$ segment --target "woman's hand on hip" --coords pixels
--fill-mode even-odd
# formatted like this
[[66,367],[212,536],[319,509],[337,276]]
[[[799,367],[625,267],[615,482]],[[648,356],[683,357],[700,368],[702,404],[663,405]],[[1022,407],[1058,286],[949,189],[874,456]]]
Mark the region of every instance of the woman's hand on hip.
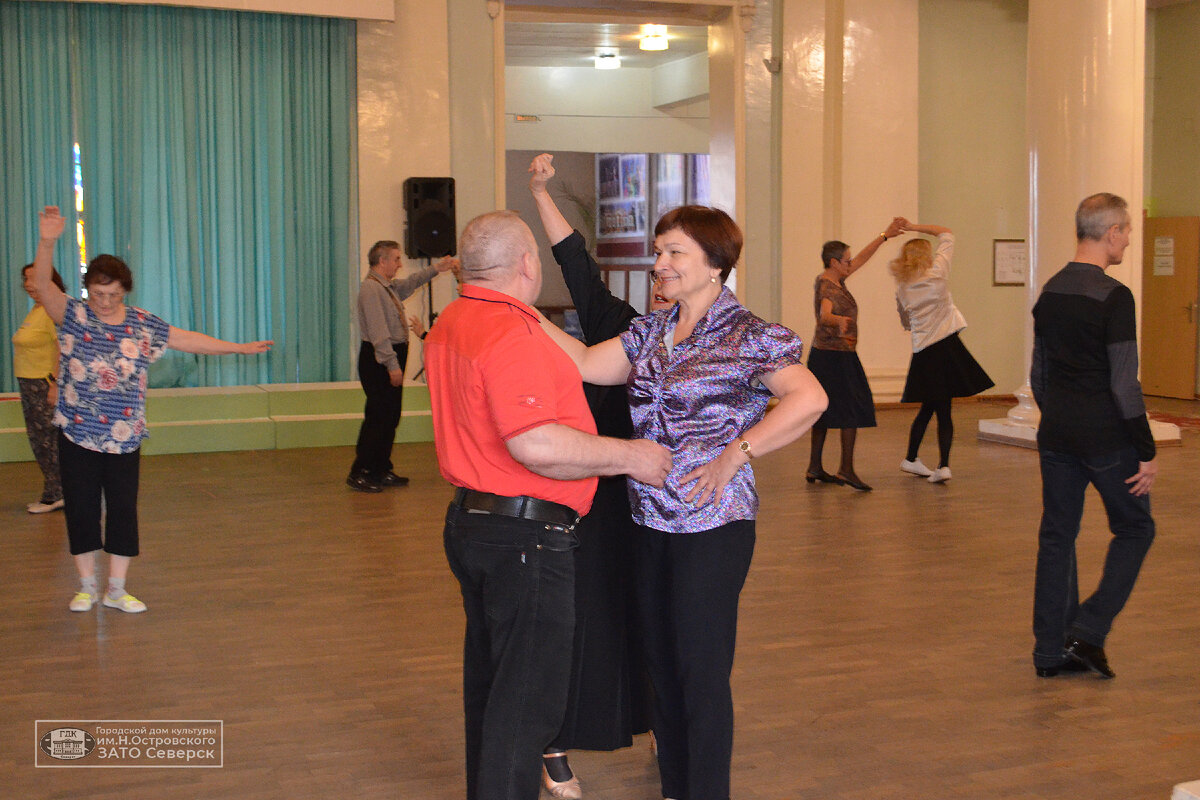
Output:
[[720,502],[724,489],[743,464],[747,463],[750,458],[734,444],[727,446],[716,458],[694,469],[682,477],[681,486],[693,484],[684,499],[695,507],[701,507],[711,502]]

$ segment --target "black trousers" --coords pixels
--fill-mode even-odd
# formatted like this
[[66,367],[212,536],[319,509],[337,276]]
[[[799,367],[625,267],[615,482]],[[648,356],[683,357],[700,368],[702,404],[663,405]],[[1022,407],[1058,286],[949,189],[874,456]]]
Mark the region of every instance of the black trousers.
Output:
[[653,729],[657,743],[662,795],[680,800],[729,800],[734,718],[730,678],[734,658],[739,597],[751,562],[755,539],[755,522],[742,519],[705,532],[668,533],[642,527],[634,549],[638,596],[642,613],[645,656],[655,695]]
[[[356,445],[356,457],[351,468],[351,475],[364,475],[377,481],[393,469],[390,454],[402,413],[403,386],[391,386],[388,370],[376,360],[374,347],[369,341],[362,341],[358,363],[359,379],[366,395],[364,415]],[[406,343],[392,343],[402,370],[406,366],[408,347]]]
[[466,618],[463,663],[467,800],[536,800],[539,796],[543,752],[560,729],[566,707],[574,627],[574,550],[579,543],[572,529],[540,522],[465,511],[451,504],[447,512],[443,543],[451,569],[460,584]]
[[[87,449],[73,443],[60,433],[58,443],[66,521],[71,555],[78,555],[102,549],[113,555],[134,557],[139,554],[137,509],[140,463],[140,449],[128,454],[103,453]],[[103,537],[101,531],[101,515],[102,501],[106,512]]]

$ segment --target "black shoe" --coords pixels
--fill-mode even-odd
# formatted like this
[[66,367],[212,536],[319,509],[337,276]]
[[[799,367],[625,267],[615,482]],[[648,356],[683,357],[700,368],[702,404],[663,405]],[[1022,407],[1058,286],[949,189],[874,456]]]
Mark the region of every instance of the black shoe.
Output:
[[1105,652],[1102,648],[1083,641],[1075,637],[1071,637],[1066,641],[1065,651],[1069,658],[1077,662],[1087,669],[1095,672],[1105,678],[1115,678],[1115,673],[1108,664]]
[[807,482],[811,484],[815,482],[828,483],[842,486],[845,482],[841,479],[822,470],[816,473],[808,472],[805,477]]
[[849,477],[840,473],[835,477],[840,480],[840,481],[856,490],[866,492],[872,491],[872,487],[856,477]]
[[351,474],[346,480],[346,484],[351,488],[361,492],[372,493],[379,493],[383,491],[383,486],[365,475],[360,475]]
[[388,471],[379,482],[383,487],[402,487],[407,486],[409,482],[409,478],[396,475],[394,472]]
[[1090,671],[1088,667],[1072,658],[1068,658],[1060,664],[1048,667],[1036,667],[1036,673],[1038,677],[1045,678],[1055,677],[1060,673],[1080,673]]

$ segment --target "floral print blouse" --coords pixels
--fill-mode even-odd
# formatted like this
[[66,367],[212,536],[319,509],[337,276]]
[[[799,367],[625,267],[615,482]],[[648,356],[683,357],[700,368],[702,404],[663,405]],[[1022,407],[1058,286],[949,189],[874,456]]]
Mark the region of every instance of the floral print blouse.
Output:
[[164,320],[139,308],[127,307],[124,321],[117,324],[106,324],[83,302],[75,298],[68,298],[63,320],[58,329],[60,353],[59,392],[54,424],[61,429],[68,440],[86,449],[104,453],[121,454],[135,452],[146,437],[145,406],[148,366],[162,356],[167,346],[169,326]]

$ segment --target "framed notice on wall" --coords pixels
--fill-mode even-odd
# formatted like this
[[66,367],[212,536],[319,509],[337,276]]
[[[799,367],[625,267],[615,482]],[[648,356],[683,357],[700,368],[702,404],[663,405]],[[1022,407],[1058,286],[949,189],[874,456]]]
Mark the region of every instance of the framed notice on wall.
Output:
[[995,239],[993,246],[993,286],[1022,286],[1026,285],[1029,266],[1028,247],[1025,240],[1013,239]]

